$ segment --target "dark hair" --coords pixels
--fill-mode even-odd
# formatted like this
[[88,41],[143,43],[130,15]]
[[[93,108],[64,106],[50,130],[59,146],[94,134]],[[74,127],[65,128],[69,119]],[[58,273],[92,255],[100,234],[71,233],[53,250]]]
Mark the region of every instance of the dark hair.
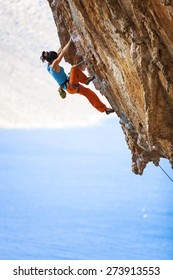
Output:
[[58,56],[58,54],[54,51],[46,52],[48,51],[43,51],[41,57],[40,58],[42,61],[43,62],[47,61],[50,65]]

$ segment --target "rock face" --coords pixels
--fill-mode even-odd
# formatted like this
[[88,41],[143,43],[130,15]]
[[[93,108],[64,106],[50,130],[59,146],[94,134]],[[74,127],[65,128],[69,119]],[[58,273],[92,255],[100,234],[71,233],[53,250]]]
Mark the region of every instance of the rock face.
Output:
[[96,88],[106,97],[111,105],[115,110],[120,120],[120,124],[125,135],[127,144],[131,151],[132,155],[132,171],[137,174],[142,174],[147,163],[151,161],[157,166],[161,157],[168,159],[173,167],[173,76],[172,72],[173,64],[173,0],[148,0],[144,1],[138,0],[89,0],[48,0],[50,5],[57,28],[60,41],[63,47],[71,35],[74,40],[68,54],[65,58],[68,62],[72,64],[85,60],[85,65],[90,73],[95,73],[97,78],[94,83]]

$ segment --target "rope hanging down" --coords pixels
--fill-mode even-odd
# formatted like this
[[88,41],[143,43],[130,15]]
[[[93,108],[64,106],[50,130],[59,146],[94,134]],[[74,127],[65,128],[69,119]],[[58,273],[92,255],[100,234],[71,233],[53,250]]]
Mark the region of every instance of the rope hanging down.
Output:
[[165,173],[168,178],[173,182],[173,180],[167,173],[160,165],[159,163],[158,167],[159,166],[161,170]]

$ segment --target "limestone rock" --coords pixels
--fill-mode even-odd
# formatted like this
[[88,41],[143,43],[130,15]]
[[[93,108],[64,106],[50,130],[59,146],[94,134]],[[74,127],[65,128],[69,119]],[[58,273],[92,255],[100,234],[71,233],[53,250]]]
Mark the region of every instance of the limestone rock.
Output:
[[98,77],[94,83],[96,88],[105,96],[118,115],[122,129],[125,135],[126,141],[132,153],[132,171],[137,174],[142,174],[147,163],[151,161],[157,166],[161,157],[168,159],[172,166],[173,158],[173,77],[172,73],[173,63],[173,0],[119,0],[115,1],[109,0],[48,0],[50,5],[57,28],[60,41],[63,47],[66,43],[71,35],[73,39],[73,43],[68,54],[65,58],[69,63],[73,64],[86,59],[85,65],[91,74],[96,73]]

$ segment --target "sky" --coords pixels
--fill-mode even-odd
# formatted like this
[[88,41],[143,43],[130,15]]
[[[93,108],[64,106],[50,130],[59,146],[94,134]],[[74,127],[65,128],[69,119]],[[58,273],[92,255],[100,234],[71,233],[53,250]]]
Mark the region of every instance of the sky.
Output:
[[[84,97],[77,95],[68,95],[66,99],[62,100],[58,94],[58,88],[57,84],[47,72],[46,65],[41,62],[40,55],[43,50],[58,50],[59,44],[57,32],[52,13],[47,0],[41,1],[37,0],[33,1],[11,0],[4,1],[0,0],[0,54],[1,58],[0,63],[0,75],[1,79],[0,90],[1,107],[0,114],[0,128],[47,128],[80,127],[98,123],[106,116],[95,110]],[[63,66],[65,65],[65,70],[68,72],[70,68],[69,64],[62,62]],[[102,101],[107,102],[107,100],[97,92]]]

